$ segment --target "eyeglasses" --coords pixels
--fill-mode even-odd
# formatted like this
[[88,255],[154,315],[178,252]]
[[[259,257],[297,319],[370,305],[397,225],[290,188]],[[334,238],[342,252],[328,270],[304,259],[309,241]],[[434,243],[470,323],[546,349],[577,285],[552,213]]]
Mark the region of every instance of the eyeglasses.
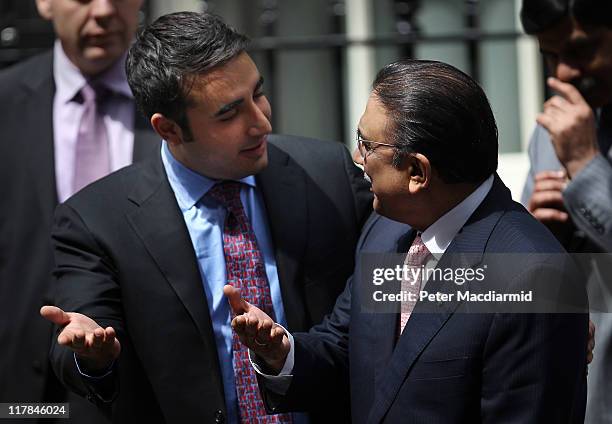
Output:
[[362,159],[366,160],[366,156],[380,146],[385,146],[395,148],[396,146],[392,144],[385,143],[368,140],[364,139],[361,134],[359,130],[357,130],[356,135],[356,139],[359,151],[361,155]]

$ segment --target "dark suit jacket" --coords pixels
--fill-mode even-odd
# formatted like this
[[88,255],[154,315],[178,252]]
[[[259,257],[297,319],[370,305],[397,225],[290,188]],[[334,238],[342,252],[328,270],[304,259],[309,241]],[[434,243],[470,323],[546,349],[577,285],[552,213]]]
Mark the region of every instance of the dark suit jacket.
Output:
[[[0,72],[0,157],[2,161],[0,168],[0,198],[3,205],[0,209],[0,309],[2,313],[0,320],[0,338],[4,343],[0,357],[0,402],[58,400],[57,389],[61,389],[48,366],[48,355],[52,330],[52,326],[38,315],[40,307],[50,299],[52,260],[52,251],[49,239],[53,212],[57,204],[54,158],[52,115],[54,88],[52,67],[53,55],[49,52]],[[135,161],[143,158],[159,146],[159,139],[141,115],[136,112],[134,155]]]
[[[166,177],[160,157],[118,172],[86,188],[57,209],[53,234],[56,258],[57,295],[56,304],[66,310],[85,313],[103,326],[112,325],[118,332],[122,350],[114,374],[118,379],[118,397],[113,405],[113,419],[118,422],[222,422],[226,413],[221,376],[210,317],[196,259],[184,220]],[[353,267],[353,254],[360,229],[372,205],[368,187],[342,144],[284,136],[269,136],[269,166],[256,177],[267,211],[288,326],[295,330],[305,330],[322,320],[331,309]],[[83,381],[76,371],[72,354],[68,349],[54,345],[51,361],[64,383],[94,399],[100,391]]]
[[[353,423],[555,423],[582,422],[584,417],[587,323],[587,314],[548,314],[468,313],[466,302],[418,303],[398,341],[397,313],[366,313],[361,307],[367,303],[358,285],[372,284],[372,277],[362,276],[358,264],[354,275],[338,300],[331,316],[308,333],[295,334],[295,357],[294,376],[286,396],[282,398],[268,390],[264,394],[270,408],[281,410],[309,409],[320,405],[350,387]],[[443,269],[452,264],[453,253],[470,253],[468,266],[479,264],[485,254],[504,252],[526,253],[520,269],[504,267],[503,272],[487,276],[487,280],[510,288],[529,288],[547,269],[562,286],[577,286],[568,257],[551,234],[518,204],[513,202],[506,187],[497,177],[491,191],[452,242],[438,264]],[[364,228],[358,249],[358,258],[364,253],[406,251],[415,235],[409,226],[375,215]],[[458,288],[452,283],[436,287],[447,294]],[[578,287],[574,292],[585,301],[584,287]],[[435,292],[429,281],[424,290]]]

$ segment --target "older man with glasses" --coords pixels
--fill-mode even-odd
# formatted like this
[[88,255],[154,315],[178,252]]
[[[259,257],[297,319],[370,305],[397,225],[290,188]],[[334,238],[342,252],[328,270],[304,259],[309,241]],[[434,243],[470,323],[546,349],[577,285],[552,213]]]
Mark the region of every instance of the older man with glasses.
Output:
[[[353,156],[372,180],[375,213],[364,229],[358,246],[356,267],[334,309],[324,322],[305,333],[288,333],[263,312],[243,299],[235,286],[224,287],[236,316],[231,324],[243,343],[249,346],[269,412],[308,409],[349,389],[354,423],[503,423],[579,423],[584,417],[588,317],[584,310],[585,291],[567,254],[551,234],[520,205],[512,201],[510,193],[496,173],[498,144],[496,123],[484,92],[471,78],[455,68],[439,62],[402,60],[380,70],[359,126],[357,150]],[[504,286],[507,291],[530,290],[545,282],[544,292],[557,293],[570,292],[581,313],[546,313],[539,309],[517,314],[502,308],[474,314],[474,304],[451,296],[463,282],[402,277],[400,304],[381,311],[372,307],[368,300],[373,281],[367,264],[399,251],[404,265],[418,269],[458,270],[457,258],[465,271],[482,265],[487,257],[496,256],[498,266],[489,268],[484,283],[464,283],[467,291]],[[521,254],[521,267],[512,266],[507,253]],[[437,301],[422,300],[422,285]]]

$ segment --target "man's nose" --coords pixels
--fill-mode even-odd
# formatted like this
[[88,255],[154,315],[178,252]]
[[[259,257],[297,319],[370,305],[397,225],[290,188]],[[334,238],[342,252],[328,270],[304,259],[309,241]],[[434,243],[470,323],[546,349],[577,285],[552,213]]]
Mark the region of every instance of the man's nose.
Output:
[[255,105],[253,109],[253,113],[252,120],[249,130],[249,135],[257,137],[262,135],[269,134],[272,130],[271,123],[269,118],[264,111]]
[[116,9],[115,0],[94,0],[90,3],[91,11],[91,15],[98,19],[102,19],[107,18],[111,16],[116,13]]

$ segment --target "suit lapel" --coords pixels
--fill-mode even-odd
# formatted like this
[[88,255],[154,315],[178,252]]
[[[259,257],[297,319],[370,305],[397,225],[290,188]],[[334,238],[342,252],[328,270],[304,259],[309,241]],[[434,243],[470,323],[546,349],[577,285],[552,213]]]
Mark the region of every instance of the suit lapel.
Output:
[[[23,112],[21,128],[23,132],[20,139],[27,143],[30,157],[29,163],[32,167],[31,174],[37,176],[35,180],[38,193],[36,197],[41,203],[42,210],[50,209],[51,213],[57,202],[57,193],[55,172],[53,118],[53,104],[55,89],[53,77],[53,56],[51,51],[40,57],[40,61],[35,68],[34,66],[28,68],[28,73],[24,75],[23,80],[24,93],[23,104],[20,108]],[[46,215],[51,217],[52,213]]]
[[128,220],[162,273],[186,308],[202,337],[208,357],[214,365],[213,370],[219,380],[221,375],[218,365],[215,340],[205,293],[201,281],[201,277],[187,228],[173,192],[167,180],[159,154],[142,163],[142,171],[141,178],[128,198],[139,207],[126,215]]
[[[373,351],[377,352],[375,363],[375,387],[379,386],[386,376],[385,373],[397,342],[399,305],[398,303],[395,313],[376,313],[373,317],[375,333]],[[384,263],[385,268],[403,264],[403,259],[416,235],[416,231],[411,230],[398,239],[396,247],[392,252],[398,255],[393,255],[395,263],[390,264]]]
[[[368,422],[375,423],[381,422],[397,395],[402,385],[418,357],[456,310],[461,303],[454,296],[453,301],[435,304],[431,302],[417,303],[389,361],[384,364],[384,368],[377,380],[374,402]],[[511,200],[508,190],[496,175],[493,186],[485,199],[453,240],[440,260],[437,267],[442,269],[474,266],[481,262],[487,242],[493,230],[503,213],[504,206]],[[427,282],[426,290],[431,293],[435,292],[450,293],[457,289],[447,282]],[[379,327],[376,331],[386,331]]]
[[306,241],[308,218],[306,180],[304,172],[287,154],[272,144],[269,144],[269,164],[257,177],[258,185],[261,189],[267,214],[268,222],[274,246],[277,269],[285,312],[289,328],[298,329],[306,329],[307,323],[303,298],[303,284],[299,278]]

